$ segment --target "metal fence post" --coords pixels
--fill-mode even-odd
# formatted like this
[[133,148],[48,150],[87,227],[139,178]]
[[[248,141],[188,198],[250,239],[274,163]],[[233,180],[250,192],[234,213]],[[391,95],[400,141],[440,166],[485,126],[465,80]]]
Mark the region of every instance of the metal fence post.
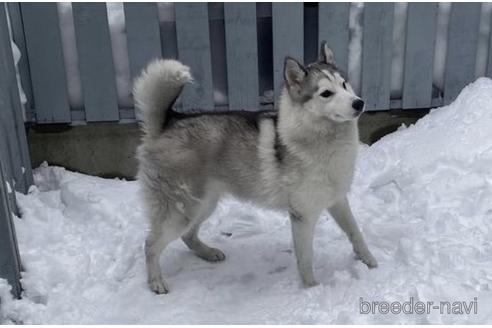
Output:
[[7,185],[5,180],[1,160],[0,163],[0,278],[5,278],[12,287],[12,293],[15,297],[20,298],[21,291],[20,278],[20,262],[16,240],[15,233],[15,229],[12,220],[12,210],[9,203]]

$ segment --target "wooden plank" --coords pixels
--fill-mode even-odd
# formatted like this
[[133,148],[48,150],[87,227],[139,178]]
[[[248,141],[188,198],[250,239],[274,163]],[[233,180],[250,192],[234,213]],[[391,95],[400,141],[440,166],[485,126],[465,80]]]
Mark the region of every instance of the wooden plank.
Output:
[[275,109],[278,109],[279,98],[283,87],[284,80],[283,73],[285,56],[290,56],[302,63],[304,62],[304,34],[303,30],[304,24],[304,20],[303,3],[272,3],[272,22],[273,44],[273,69],[275,100]]
[[8,12],[11,24],[12,32],[12,36],[14,41],[21,52],[21,56],[18,64],[18,68],[22,86],[24,92],[26,96],[26,101],[25,108],[26,112],[32,112],[34,107],[33,100],[31,81],[31,77],[29,69],[29,64],[27,58],[27,51],[24,30],[20,8],[20,4],[15,2],[11,2],[7,4],[8,8]]
[[407,26],[405,52],[404,76],[402,102],[403,109],[414,108],[427,108],[431,107],[432,95],[433,63],[434,57],[435,33],[437,18],[437,3],[409,3],[407,11]]
[[70,109],[68,100],[67,85],[63,57],[59,24],[56,3],[21,3],[21,9],[24,26],[29,65],[31,74],[33,95],[36,113],[37,123],[65,123],[70,122]]
[[259,93],[258,70],[257,34],[256,21],[256,3],[224,3],[224,10],[227,66],[229,110],[259,110]]
[[12,210],[9,204],[2,164],[0,161],[0,278],[5,278],[12,287],[12,293],[15,297],[19,298],[22,291],[20,281],[20,262],[15,235],[15,229],[12,220]]
[[[486,76],[492,78],[492,30],[491,30],[489,42],[488,57],[486,71]],[[490,18],[489,16],[489,18],[492,22],[492,13]]]
[[96,121],[117,121],[119,117],[115,79],[115,71],[113,63],[111,44],[107,16],[106,3],[73,3],[72,6],[79,64],[86,116],[87,122]]
[[[20,167],[21,163],[20,154],[17,150],[18,145],[15,130],[14,112],[12,110],[12,85],[17,87],[10,43],[10,37],[8,33],[7,18],[4,5],[0,6],[0,278],[5,278],[12,287],[12,294],[17,297],[20,297],[21,290],[20,279],[20,263],[12,219],[12,213],[16,211],[14,187],[15,187],[15,180],[22,181],[22,174],[19,178]],[[7,166],[7,170],[3,169]]]
[[2,146],[2,158],[7,168],[7,178],[12,188],[16,187],[14,182],[22,180],[22,175],[20,171],[21,161],[20,155],[17,151],[17,144],[13,124],[14,120],[11,105],[11,97],[10,90],[12,79],[9,68],[12,66],[12,54],[10,44],[10,38],[8,34],[6,16],[3,4],[0,8],[0,113]]
[[477,50],[481,7],[481,3],[473,3],[452,3],[448,31],[448,37],[446,59],[444,82],[444,104],[448,104],[452,102],[465,85],[473,81],[475,77],[476,56]]
[[[10,37],[5,27],[3,35],[0,38],[2,38],[5,45],[5,58],[7,62],[4,66],[7,70],[6,75],[9,79],[10,89],[10,105],[11,115],[11,124],[12,142],[15,154],[12,156],[16,161],[15,166],[16,180],[15,189],[20,192],[27,193],[29,187],[33,184],[33,180],[31,167],[31,163],[26,134],[23,111],[24,109],[21,103],[16,72],[14,59],[12,53],[6,44],[10,44]],[[18,6],[13,9],[19,9]],[[4,15],[3,11],[0,15]]]
[[127,36],[127,41],[131,76],[132,81],[150,61],[157,58],[161,58],[161,44],[158,11],[156,3],[124,3],[125,20]]
[[391,70],[392,39],[394,8],[394,4],[390,3],[366,3],[364,10],[364,21],[363,26],[364,30],[362,60],[362,98],[366,101],[366,110],[386,110],[390,108],[390,92]]
[[[488,57],[486,71],[485,76],[492,78],[492,29],[489,38],[489,42]],[[491,17],[488,18],[492,21],[492,14],[491,12]]]
[[29,185],[33,183],[30,168],[30,159],[27,146],[22,109],[13,57],[10,45],[11,45],[10,36],[8,32],[7,19],[5,9],[3,6],[0,10],[0,80],[0,91],[3,103],[0,109],[2,119],[6,135],[6,140],[9,152],[9,157],[11,164],[11,171],[15,182],[12,187],[21,192],[26,192]]
[[348,72],[348,56],[349,34],[349,19],[350,3],[338,3],[320,2],[318,11],[319,37],[319,45],[321,41],[326,40],[330,48],[333,50],[336,64],[338,68],[344,72]]
[[207,3],[175,3],[175,10],[178,48],[178,53],[180,61],[189,66],[195,82],[186,86],[183,91],[182,96],[183,109],[186,111],[195,109],[210,110],[214,109],[213,91],[210,47],[209,28]]
[[[168,15],[164,15],[164,17],[159,17],[160,30],[161,44],[161,50],[163,58],[169,58],[176,59],[178,58],[177,47],[177,37],[175,17],[175,3],[171,2],[160,4],[166,7],[166,11],[170,11]],[[164,9],[159,8],[159,12]]]

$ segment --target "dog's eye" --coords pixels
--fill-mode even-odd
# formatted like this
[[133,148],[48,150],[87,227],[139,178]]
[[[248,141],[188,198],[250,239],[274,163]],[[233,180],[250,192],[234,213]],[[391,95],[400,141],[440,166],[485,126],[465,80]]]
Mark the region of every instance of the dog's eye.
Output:
[[325,98],[327,98],[333,95],[333,92],[329,91],[330,90],[326,90],[324,91],[319,95]]
[[347,87],[346,89],[346,84],[347,83],[343,82],[343,87],[346,91]]

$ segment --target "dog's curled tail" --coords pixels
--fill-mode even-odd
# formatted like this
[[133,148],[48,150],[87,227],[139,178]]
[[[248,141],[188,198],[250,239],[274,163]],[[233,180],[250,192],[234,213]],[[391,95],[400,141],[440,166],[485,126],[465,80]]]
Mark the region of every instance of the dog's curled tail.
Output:
[[178,61],[169,59],[159,59],[152,62],[146,67],[135,81],[134,86],[133,93],[136,106],[139,110],[140,118],[143,122],[142,127],[146,137],[155,138],[161,134],[168,110],[170,110],[179,96],[185,84],[192,81],[192,78],[189,67],[184,65]]

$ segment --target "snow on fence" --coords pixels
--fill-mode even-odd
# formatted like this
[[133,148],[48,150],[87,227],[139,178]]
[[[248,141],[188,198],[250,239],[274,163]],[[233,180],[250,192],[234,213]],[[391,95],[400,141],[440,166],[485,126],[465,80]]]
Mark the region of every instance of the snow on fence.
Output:
[[13,213],[17,213],[15,198],[15,191],[26,193],[32,182],[31,168],[20,98],[16,75],[5,6],[1,4],[0,9],[0,278],[6,278],[13,287],[13,292],[16,296],[20,296],[20,263],[12,218]]
[[13,24],[14,38],[25,58],[19,64],[21,77],[27,97],[27,119],[39,123],[78,123],[108,121],[135,121],[135,114],[131,98],[131,80],[150,59],[158,57],[177,57],[192,68],[196,82],[185,89],[180,106],[183,110],[200,109],[254,110],[274,106],[281,87],[284,55],[289,55],[308,61],[313,60],[320,40],[326,39],[334,50],[339,66],[346,71],[371,110],[426,108],[450,103],[462,87],[479,76],[492,76],[490,35],[491,5],[476,3],[415,3],[405,4],[383,3],[323,3],[317,4],[287,3],[209,3],[83,3],[10,3],[9,9]]

